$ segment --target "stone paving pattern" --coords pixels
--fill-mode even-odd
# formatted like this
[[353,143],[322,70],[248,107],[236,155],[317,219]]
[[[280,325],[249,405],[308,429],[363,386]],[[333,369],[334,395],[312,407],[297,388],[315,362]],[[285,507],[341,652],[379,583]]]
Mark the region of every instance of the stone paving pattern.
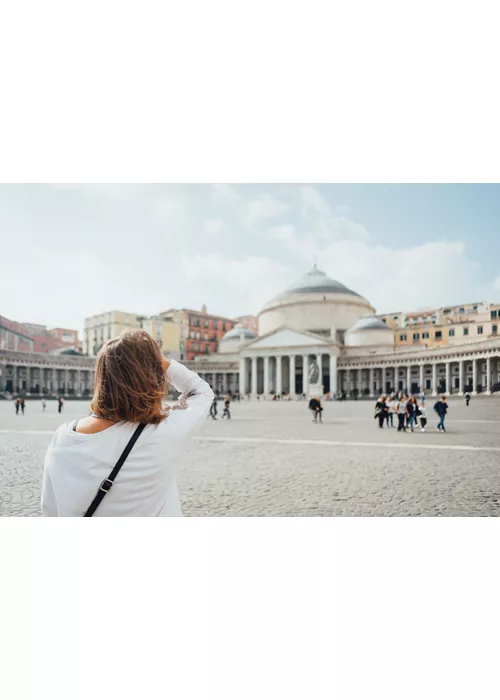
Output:
[[[312,425],[305,402],[246,401],[232,406],[233,417],[231,422],[207,420],[201,437],[264,438],[285,440],[281,443],[191,441],[179,466],[179,484],[184,515],[192,516],[497,516],[500,505],[500,452],[432,449],[440,445],[465,445],[500,448],[500,396],[474,398],[468,410],[459,398],[450,400],[448,432],[443,435],[436,432],[434,416],[430,416],[430,430],[426,433],[398,434],[395,429],[379,429],[373,418],[373,406],[370,402],[325,403],[324,425]],[[40,516],[40,487],[44,455],[51,438],[50,434],[0,433],[0,516]],[[16,416],[12,402],[0,401],[0,430],[54,430],[61,422],[86,414],[86,404],[67,402],[62,417],[57,414],[55,402],[49,402],[46,414],[42,412],[39,402],[28,402],[25,416]],[[292,444],[285,441],[302,439],[368,443],[377,443],[381,446],[345,446]],[[392,449],[387,444],[406,444],[408,449]],[[418,444],[428,445],[431,449],[411,449]]]

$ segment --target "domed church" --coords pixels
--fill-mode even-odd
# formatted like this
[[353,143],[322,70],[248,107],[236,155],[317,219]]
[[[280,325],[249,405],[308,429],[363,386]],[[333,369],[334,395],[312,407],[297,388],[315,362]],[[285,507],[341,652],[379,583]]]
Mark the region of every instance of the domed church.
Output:
[[300,396],[334,394],[344,390],[348,395],[369,396],[401,390],[424,391],[435,396],[441,386],[457,386],[462,394],[466,375],[474,373],[475,359],[490,363],[488,352],[478,353],[478,344],[471,350],[470,346],[434,348],[418,347],[396,347],[394,330],[376,316],[374,307],[362,296],[329,276],[315,266],[293,284],[265,304],[258,315],[258,335],[245,328],[236,326],[221,339],[218,353],[200,357],[188,364],[205,377],[217,392],[237,392],[265,398],[275,395]]

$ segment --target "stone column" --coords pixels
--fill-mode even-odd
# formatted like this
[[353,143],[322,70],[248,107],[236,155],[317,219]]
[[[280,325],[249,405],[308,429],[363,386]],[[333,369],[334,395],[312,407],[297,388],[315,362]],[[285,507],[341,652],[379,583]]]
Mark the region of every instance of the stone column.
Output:
[[433,397],[437,396],[437,364],[435,361],[432,365],[432,395]]
[[477,394],[477,382],[478,384],[477,377],[477,360],[473,358],[472,363],[473,374],[472,385],[473,383],[472,390],[472,394]]
[[409,395],[411,395],[412,391],[412,371],[411,373],[412,368],[410,364],[407,368],[406,377],[406,387]]
[[295,373],[295,355],[291,355],[289,358],[289,393],[294,396],[296,394]]
[[222,388],[224,393],[227,393],[228,389],[228,376],[227,372],[223,372],[222,375]]
[[2,364],[0,364],[0,393],[4,392],[5,390],[5,382],[6,366]]
[[243,397],[246,393],[246,358],[240,358],[239,383],[239,392]]
[[422,363],[419,368],[419,388],[421,394],[425,389],[424,367]]
[[308,355],[304,355],[303,358],[303,386],[302,390],[304,394],[308,395],[309,391],[309,378],[308,374],[309,370],[308,363]]
[[464,360],[460,360],[459,363],[459,395],[463,395],[464,393],[464,368],[465,364]]
[[330,365],[329,369],[330,371],[330,392],[332,395],[336,393],[338,389],[337,370],[337,357],[334,355],[330,355],[329,361]]
[[370,398],[374,398],[374,368],[370,366],[369,373],[369,394]]
[[318,382],[321,386],[323,386],[323,382],[322,361],[322,354],[317,354],[316,357],[316,363],[318,366],[319,371]]
[[491,358],[487,356],[486,363],[486,371],[487,375],[486,380],[486,392],[487,394],[491,394]]
[[266,355],[264,358],[264,388],[263,386],[264,392],[263,390],[264,395],[268,395],[269,393],[269,362],[270,358]]
[[277,355],[276,360],[276,388],[275,386],[276,395],[281,395],[283,390],[282,387],[282,357]]
[[446,362],[445,367],[446,375],[445,373],[446,388],[446,392],[449,396],[450,395],[452,394],[451,381],[451,362]]
[[69,390],[69,373],[68,369],[64,369],[64,392],[65,396],[68,396]]
[[251,392],[253,397],[256,397],[258,384],[257,383],[257,357],[251,357]]

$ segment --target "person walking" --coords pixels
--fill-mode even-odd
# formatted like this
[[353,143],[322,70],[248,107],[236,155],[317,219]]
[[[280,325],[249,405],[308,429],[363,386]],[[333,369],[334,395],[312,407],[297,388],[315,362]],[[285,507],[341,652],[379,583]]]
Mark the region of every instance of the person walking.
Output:
[[210,407],[210,415],[214,421],[217,419],[217,399],[214,397]]
[[393,396],[390,396],[386,401],[387,412],[386,415],[387,427],[394,427],[394,418],[396,403]]
[[25,409],[25,399],[23,398],[21,398],[20,403],[22,415],[24,415]]
[[61,413],[62,411],[63,405],[63,401],[62,397],[58,397],[58,413]]
[[379,424],[379,428],[382,429],[387,415],[387,408],[386,401],[384,396],[380,396],[378,400],[375,405],[374,418],[378,419]]
[[406,432],[406,420],[408,416],[408,411],[407,407],[408,401],[406,395],[403,393],[397,403],[396,408],[396,412],[398,416],[398,432]]
[[228,394],[225,398],[224,403],[224,410],[222,416],[223,420],[225,416],[228,419],[232,418],[231,417],[230,412],[230,398]]
[[[107,341],[99,352],[96,363],[94,393],[91,405],[92,415],[61,425],[55,434],[46,454],[43,476],[41,506],[43,516],[64,517],[157,517],[181,516],[182,512],[176,480],[176,466],[187,439],[202,426],[215,395],[205,380],[176,361],[166,359],[153,339],[143,329],[126,330],[117,338]],[[164,402],[166,390],[170,385],[182,395],[172,408]]]
[[15,402],[15,406],[16,414],[17,416],[19,414],[19,410],[21,405],[21,401],[19,397],[18,397]]
[[410,396],[408,400],[407,407],[407,428],[409,428],[410,432],[414,432],[414,427],[416,420],[417,405],[414,397]]
[[470,393],[467,391],[465,394],[465,402],[467,407],[468,407],[470,403],[471,397]]
[[42,398],[41,400],[42,412],[45,412],[46,408],[46,402],[45,398]]
[[322,413],[323,409],[319,398],[313,395],[310,400],[308,407],[311,412],[313,416],[312,423],[317,423],[319,417],[319,422],[322,423]]
[[427,410],[424,402],[419,405],[421,433],[426,431],[427,419]]
[[438,423],[437,428],[440,432],[446,432],[445,425],[445,418],[447,414],[448,409],[448,405],[446,399],[443,394],[434,406],[434,411],[436,412],[440,419]]

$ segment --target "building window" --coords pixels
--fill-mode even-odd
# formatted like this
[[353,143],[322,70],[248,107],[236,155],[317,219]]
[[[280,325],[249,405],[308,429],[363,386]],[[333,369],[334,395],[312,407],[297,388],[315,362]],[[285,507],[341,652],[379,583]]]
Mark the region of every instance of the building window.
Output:
[[492,310],[491,313],[491,319],[497,319],[498,317],[498,310]]
[[393,320],[397,321],[398,320],[398,316],[394,316],[393,319]]
[[435,339],[437,340],[441,340],[442,338],[442,331],[436,331],[435,334]]
[[400,337],[400,341],[406,341],[407,339],[407,335],[405,334],[401,334]]
[[204,327],[207,328],[209,327],[209,324],[208,319],[205,319],[204,322]]
[[449,332],[449,337],[454,337],[455,335],[455,331],[454,329],[450,329]]
[[492,328],[492,332],[495,336],[498,332],[498,327],[497,325],[493,325]]
[[200,340],[201,336],[201,335],[200,331],[196,331],[196,339],[199,340]]
[[469,335],[469,328],[464,328],[463,331],[463,335],[465,336]]
[[422,334],[422,338],[424,339],[428,339],[429,337],[429,333],[427,332],[423,332]]
[[464,313],[465,311],[464,307],[460,307],[459,312],[460,313]]
[[478,326],[477,331],[478,334],[483,334],[483,326]]
[[204,335],[204,339],[207,340],[208,340],[208,332],[205,332]]
[[476,311],[478,310],[478,306],[476,305],[475,304],[473,308],[475,312]]
[[189,337],[192,339],[194,339],[194,331],[192,330],[191,329]]
[[420,338],[420,334],[418,333],[414,333],[413,336],[413,340],[414,342],[419,340]]

